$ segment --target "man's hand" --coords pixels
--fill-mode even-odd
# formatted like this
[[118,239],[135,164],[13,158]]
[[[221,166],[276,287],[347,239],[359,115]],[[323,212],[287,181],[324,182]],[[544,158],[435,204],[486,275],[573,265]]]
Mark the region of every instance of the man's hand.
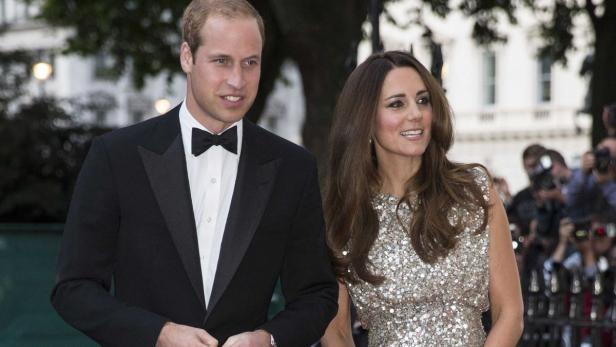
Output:
[[574,225],[570,219],[568,218],[564,218],[560,220],[559,235],[559,244],[561,244],[566,245],[572,234],[574,230]]
[[247,332],[232,336],[226,341],[223,347],[270,347],[270,334],[264,330],[258,330],[251,332]]
[[538,190],[537,195],[538,198],[540,202],[544,203],[548,201],[557,201],[563,203],[565,199],[564,196],[559,188],[552,188],[554,189],[545,190],[547,189],[542,189]]
[[602,184],[610,181],[611,177],[609,173],[600,173],[594,169],[596,160],[595,155],[591,152],[587,152],[582,155],[581,164],[581,170],[587,175],[592,173],[595,178],[595,180],[598,184]]
[[218,347],[218,341],[204,330],[174,323],[168,322],[163,327],[157,340],[156,347]]
[[611,181],[613,179],[612,178],[609,172],[607,173],[600,173],[595,170],[594,169],[593,173],[595,177],[595,182],[600,185]]
[[589,175],[593,170],[595,163],[595,158],[594,154],[590,151],[583,154],[581,160],[581,167],[580,165],[581,170],[585,175]]

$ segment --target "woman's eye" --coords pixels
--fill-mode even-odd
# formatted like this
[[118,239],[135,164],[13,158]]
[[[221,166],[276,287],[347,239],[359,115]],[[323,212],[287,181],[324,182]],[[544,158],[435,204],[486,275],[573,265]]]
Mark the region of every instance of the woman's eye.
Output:
[[427,96],[423,96],[425,97],[420,97],[417,101],[417,103],[422,105],[426,105],[430,104],[430,98]]
[[398,100],[394,101],[389,104],[388,105],[389,108],[399,108],[403,106],[404,105],[402,101]]

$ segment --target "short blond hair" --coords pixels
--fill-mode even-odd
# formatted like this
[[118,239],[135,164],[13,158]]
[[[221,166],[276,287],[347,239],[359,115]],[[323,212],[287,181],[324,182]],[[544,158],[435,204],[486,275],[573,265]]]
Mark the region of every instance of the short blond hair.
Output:
[[200,32],[208,17],[215,14],[230,18],[252,17],[256,20],[263,44],[265,41],[265,32],[263,19],[255,8],[247,0],[193,0],[187,7],[184,12],[182,21],[183,25],[182,38],[189,46],[193,55],[195,54],[198,48],[202,43],[201,41]]

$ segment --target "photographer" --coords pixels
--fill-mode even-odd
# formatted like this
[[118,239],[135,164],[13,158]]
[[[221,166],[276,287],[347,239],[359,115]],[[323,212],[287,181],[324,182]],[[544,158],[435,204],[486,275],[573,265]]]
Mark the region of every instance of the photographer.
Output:
[[552,149],[548,149],[540,156],[537,164],[531,173],[532,188],[534,195],[537,208],[537,212],[536,216],[537,222],[537,236],[550,239],[555,239],[558,235],[560,221],[565,213],[565,194],[568,182],[572,174],[567,166],[563,156],[557,151]]
[[559,264],[566,269],[570,271],[574,271],[579,270],[584,274],[584,278],[589,281],[593,279],[598,272],[605,272],[609,267],[609,252],[612,248],[613,243],[616,236],[616,231],[613,224],[592,223],[588,220],[574,223],[568,217],[561,220],[559,231],[559,240],[557,246],[551,256],[544,264],[544,275],[547,281],[549,273],[553,271],[555,264]]
[[616,214],[616,138],[606,138],[592,151],[588,152],[583,155],[580,169],[572,171],[571,178],[567,186],[566,199],[567,208],[572,219],[578,219],[593,215],[601,215],[605,218],[612,219]]
[[558,241],[559,223],[565,211],[565,196],[562,191],[571,173],[560,153],[540,147],[535,153],[535,157],[531,167],[530,161],[524,163],[531,182],[531,186],[527,189],[531,198],[534,215],[528,225],[528,234],[521,234],[524,238],[523,247],[519,253],[524,255],[523,263],[522,278],[526,290],[530,274],[535,269],[541,269],[554,250]]
[[[520,234],[525,237],[530,234],[530,224],[536,217],[537,208],[533,190],[531,185],[516,193],[511,202],[507,208],[507,215],[510,222],[515,224],[520,230]],[[533,171],[537,165],[540,156],[544,154],[546,150],[546,148],[538,144],[531,144],[525,148],[522,154],[522,161],[524,170],[531,181]]]

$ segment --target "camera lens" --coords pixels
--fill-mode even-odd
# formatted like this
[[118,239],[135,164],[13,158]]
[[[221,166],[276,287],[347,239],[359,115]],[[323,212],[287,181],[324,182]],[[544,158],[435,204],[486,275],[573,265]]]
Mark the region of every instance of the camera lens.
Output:
[[595,159],[595,164],[594,168],[600,173],[607,173],[608,170],[612,161],[609,149],[607,148],[596,148],[593,152]]

